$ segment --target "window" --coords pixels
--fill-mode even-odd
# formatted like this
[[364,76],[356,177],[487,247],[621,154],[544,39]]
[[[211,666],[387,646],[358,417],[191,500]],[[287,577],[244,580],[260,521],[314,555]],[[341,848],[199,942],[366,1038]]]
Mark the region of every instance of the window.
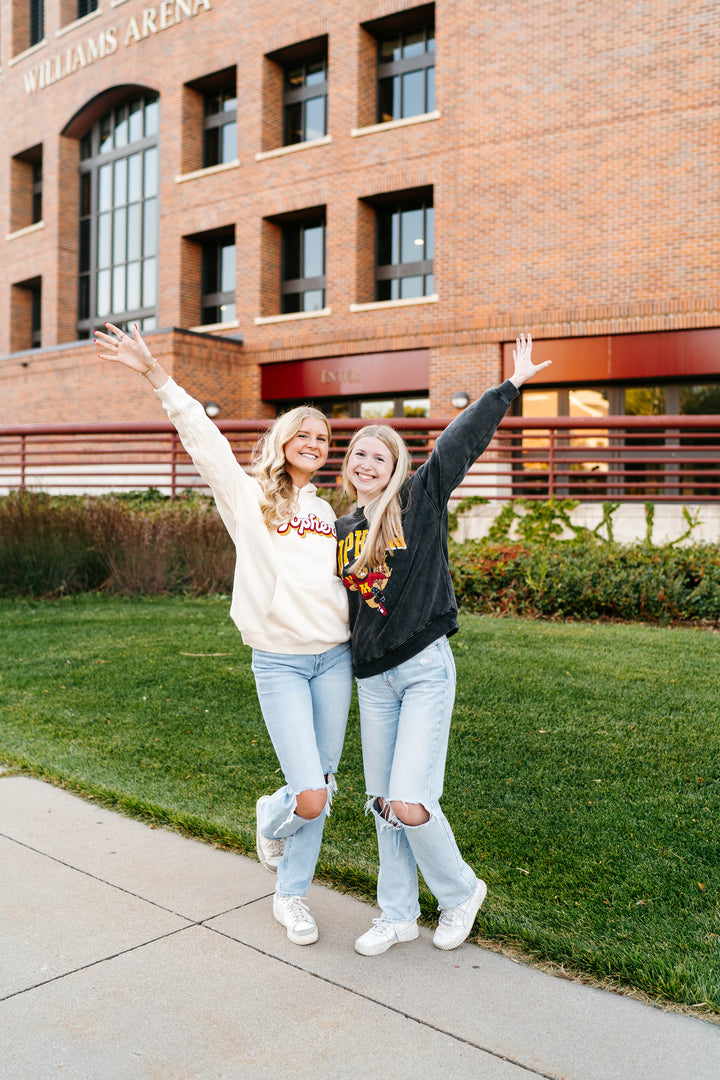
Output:
[[43,217],[42,189],[43,185],[43,150],[41,144],[11,158],[10,181],[10,222],[12,231],[22,229],[42,221]]
[[378,205],[376,210],[377,234],[376,299],[382,301],[427,296],[434,294],[433,258],[434,254],[432,196],[414,200],[398,202],[392,205]]
[[234,235],[204,243],[202,250],[202,324],[207,325],[234,322],[236,317],[235,298],[236,268],[236,252]]
[[204,133],[203,167],[209,167],[233,161],[237,159],[237,100],[234,79],[233,84],[204,95],[204,119],[203,123]]
[[77,19],[81,18],[97,9],[98,5],[98,0],[78,0],[77,5]]
[[99,119],[80,141],[79,265],[78,337],[86,338],[107,320],[127,329],[136,321],[141,329],[153,329],[157,324],[158,218],[159,170],[157,140],[159,111],[157,95],[136,96],[116,106]]
[[14,285],[11,292],[11,351],[22,351],[32,348],[39,348],[41,344],[41,278],[37,277]]
[[322,57],[299,63],[284,70],[283,106],[284,110],[284,145],[295,144],[323,137],[327,132],[327,58],[323,55]]
[[432,24],[396,33],[378,40],[378,111],[377,120],[382,123],[428,113],[435,109],[435,43],[434,26]]
[[29,42],[30,46],[35,45],[44,39],[44,0],[30,0],[29,5],[29,27],[30,37]]
[[326,284],[325,267],[326,229],[324,216],[306,219],[300,222],[285,223],[282,228],[281,281],[282,313],[318,311],[325,307]]

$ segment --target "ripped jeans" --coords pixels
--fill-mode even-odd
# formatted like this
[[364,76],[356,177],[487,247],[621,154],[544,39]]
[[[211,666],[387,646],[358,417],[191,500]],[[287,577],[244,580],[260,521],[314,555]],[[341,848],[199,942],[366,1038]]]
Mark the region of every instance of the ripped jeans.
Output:
[[[333,793],[336,789],[335,779],[343,744],[353,684],[350,644],[342,643],[320,654],[277,654],[253,649],[252,666],[262,713],[286,782],[261,807],[258,823],[261,834],[266,838],[286,838],[283,857],[278,868],[276,893],[282,897],[305,896],[312,881]],[[303,791],[327,789],[327,803],[318,818],[308,819],[296,815],[297,794]]]
[[[358,680],[364,772],[367,791],[376,826],[380,866],[377,892],[378,904],[385,918],[395,921],[415,920],[419,913],[417,867],[442,908],[452,908],[466,901],[475,889],[476,875],[461,857],[452,830],[438,803],[442,793],[451,717],[454,703],[456,680],[454,659],[446,637],[442,637],[407,661],[379,675]],[[404,825],[387,805],[392,801],[423,805],[430,815],[430,821],[416,826]],[[386,803],[386,816],[379,815],[378,797]]]

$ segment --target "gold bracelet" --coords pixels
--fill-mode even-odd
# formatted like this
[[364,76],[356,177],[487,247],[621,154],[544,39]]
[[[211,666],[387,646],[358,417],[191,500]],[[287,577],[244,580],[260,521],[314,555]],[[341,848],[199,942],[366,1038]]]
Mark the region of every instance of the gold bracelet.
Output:
[[153,359],[153,361],[150,366],[140,373],[144,376],[148,374],[154,367],[158,365],[157,359]]

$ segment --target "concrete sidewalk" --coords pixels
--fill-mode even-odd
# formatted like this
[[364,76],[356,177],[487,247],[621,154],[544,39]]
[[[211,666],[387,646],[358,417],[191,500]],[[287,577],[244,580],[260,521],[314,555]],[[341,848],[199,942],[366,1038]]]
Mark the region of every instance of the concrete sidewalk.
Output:
[[82,1080],[282,1080],[286,1077],[343,1080],[388,1075],[399,1080],[534,1080],[716,1080],[720,1075],[720,1027],[552,977],[470,944],[447,954],[432,948],[430,930],[421,929],[419,941],[399,945],[377,958],[356,955],[351,945],[377,912],[364,903],[315,885],[308,899],[321,931],[318,944],[302,948],[292,945],[271,914],[273,878],[253,860],[146,826],[28,777],[0,776],[0,930],[3,936],[0,981],[0,1077],[4,1080],[44,1080],[57,1076]]

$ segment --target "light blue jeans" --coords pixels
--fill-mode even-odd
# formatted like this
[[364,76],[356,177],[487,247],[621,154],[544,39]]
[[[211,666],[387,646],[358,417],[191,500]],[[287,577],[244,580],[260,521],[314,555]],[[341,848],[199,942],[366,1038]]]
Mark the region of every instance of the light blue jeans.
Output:
[[[268,838],[285,838],[284,855],[278,867],[276,893],[282,897],[305,896],[312,881],[333,793],[336,789],[335,777],[342,750],[353,684],[350,643],[342,643],[323,653],[303,655],[277,654],[253,649],[252,666],[262,713],[286,782],[261,807],[258,824],[261,834]],[[304,790],[327,790],[326,806],[317,818],[307,819],[296,815],[297,795]]]
[[[379,675],[358,680],[363,757],[366,787],[375,820],[379,852],[378,903],[385,918],[395,921],[409,921],[419,916],[417,867],[442,908],[453,908],[468,899],[476,886],[476,874],[462,859],[449,824],[440,807],[456,681],[454,658],[445,636],[404,663]],[[387,804],[392,801],[422,805],[431,816],[427,823],[417,826],[404,825],[388,808],[387,816],[379,815],[378,796]]]

